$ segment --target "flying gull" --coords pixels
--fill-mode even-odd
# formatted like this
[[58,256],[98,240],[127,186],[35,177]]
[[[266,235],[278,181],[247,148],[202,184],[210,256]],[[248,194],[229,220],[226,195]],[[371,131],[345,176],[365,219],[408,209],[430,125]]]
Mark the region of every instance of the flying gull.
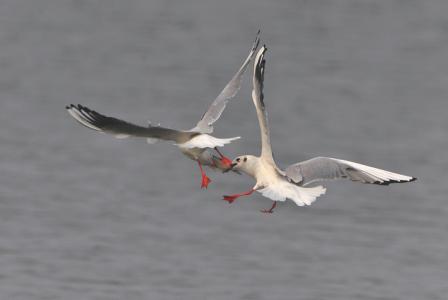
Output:
[[[239,69],[217,97],[211,104],[194,128],[187,130],[179,130],[149,125],[145,127],[137,125],[115,118],[103,115],[82,105],[69,105],[66,108],[70,115],[80,123],[90,129],[115,135],[116,138],[139,137],[147,138],[148,143],[153,143],[159,140],[174,141],[184,155],[197,162],[201,172],[202,177],[201,188],[207,188],[211,181],[204,171],[202,166],[208,166],[214,169],[217,168],[223,171],[230,169],[231,160],[224,155],[217,149],[241,137],[223,138],[217,138],[211,135],[213,131],[213,124],[219,119],[225,108],[229,100],[235,97],[241,86],[242,78],[249,64],[256,52],[259,42],[259,30],[249,54]],[[219,157],[214,154],[212,148],[218,153]]]
[[326,189],[322,186],[307,187],[308,185],[315,182],[333,179],[344,178],[363,183],[386,185],[393,183],[416,181],[414,177],[399,174],[349,161],[326,157],[318,157],[288,166],[284,171],[279,168],[274,161],[271,146],[267,115],[263,98],[263,86],[265,66],[264,56],[267,49],[264,45],[257,54],[254,64],[253,87],[252,98],[255,105],[261,134],[261,153],[259,157],[251,155],[244,155],[236,157],[232,162],[231,169],[241,171],[256,179],[256,184],[252,189],[244,193],[224,196],[223,199],[231,203],[238,197],[252,194],[255,190],[275,202],[270,209],[261,210],[265,213],[272,213],[278,201],[284,201],[288,198],[294,201],[298,206],[309,205],[319,196],[325,193]]

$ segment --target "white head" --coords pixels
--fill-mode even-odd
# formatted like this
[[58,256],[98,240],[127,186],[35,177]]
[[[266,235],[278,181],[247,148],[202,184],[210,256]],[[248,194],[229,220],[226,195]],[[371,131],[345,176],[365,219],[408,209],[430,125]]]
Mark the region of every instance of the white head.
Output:
[[256,165],[257,167],[258,158],[252,155],[244,155],[236,157],[232,162],[231,165],[232,170],[241,171],[249,175],[254,176]]

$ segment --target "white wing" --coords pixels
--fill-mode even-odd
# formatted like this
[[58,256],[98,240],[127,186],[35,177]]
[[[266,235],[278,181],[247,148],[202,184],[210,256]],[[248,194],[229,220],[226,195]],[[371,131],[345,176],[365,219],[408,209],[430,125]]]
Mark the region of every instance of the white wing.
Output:
[[195,127],[190,130],[193,131],[203,133],[213,133],[213,128],[212,124],[217,121],[220,117],[226,106],[229,100],[235,97],[241,86],[242,78],[249,63],[253,57],[258,46],[259,42],[259,35],[260,31],[258,31],[256,38],[253,44],[250,52],[248,56],[240,68],[217,97],[212,103],[202,117]]
[[345,178],[363,183],[386,185],[393,183],[416,181],[416,178],[372,167],[349,161],[325,157],[317,157],[309,160],[294,164],[286,168],[285,173],[290,180],[302,186],[317,181]]
[[66,108],[69,114],[81,124],[89,128],[97,131],[109,133],[114,135],[118,138],[125,138],[131,136],[148,138],[152,139],[171,140],[180,143],[188,141],[197,134],[189,132],[185,132],[172,129],[155,126],[144,127],[132,124],[122,120],[102,115],[84,106],[78,104],[77,106],[72,104]]
[[260,130],[261,136],[261,143],[262,149],[261,154],[261,158],[275,166],[275,163],[273,158],[270,140],[270,135],[267,114],[265,107],[264,101],[263,88],[264,80],[265,62],[264,55],[267,50],[266,46],[264,45],[258,52],[254,63],[253,86],[252,97],[256,110],[259,123]]

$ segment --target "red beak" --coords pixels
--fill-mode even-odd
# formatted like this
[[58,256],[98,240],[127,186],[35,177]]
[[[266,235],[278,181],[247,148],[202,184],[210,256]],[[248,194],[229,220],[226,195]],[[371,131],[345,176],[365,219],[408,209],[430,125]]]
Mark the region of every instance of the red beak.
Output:
[[221,163],[225,166],[229,168],[231,168],[232,162],[230,159],[224,156],[221,159]]

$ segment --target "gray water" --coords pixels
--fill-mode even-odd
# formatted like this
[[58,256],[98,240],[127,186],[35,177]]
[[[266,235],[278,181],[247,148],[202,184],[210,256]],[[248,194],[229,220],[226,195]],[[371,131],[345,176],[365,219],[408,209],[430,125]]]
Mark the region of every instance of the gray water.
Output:
[[[448,153],[448,0],[405,1],[331,0],[313,1],[198,1],[1,0],[0,9],[0,299],[302,299],[310,300],[384,299],[448,300]],[[319,155],[343,158],[418,177],[418,182],[381,187],[345,182],[327,183],[327,193],[309,207],[298,208],[292,203],[281,203],[272,216],[259,213],[271,203],[258,194],[229,204],[221,200],[221,195],[248,190],[254,183],[249,177],[208,172],[213,181],[207,191],[201,191],[198,167],[167,142],[149,146],[142,140],[120,140],[85,129],[68,116],[63,106],[78,102],[101,112],[141,124],[147,121],[177,128],[191,128],[243,60],[259,27],[268,47],[265,92],[276,158],[282,166]],[[259,152],[258,124],[250,97],[250,76],[246,76],[241,92],[216,125],[217,137],[244,136],[223,151],[230,156]]]

